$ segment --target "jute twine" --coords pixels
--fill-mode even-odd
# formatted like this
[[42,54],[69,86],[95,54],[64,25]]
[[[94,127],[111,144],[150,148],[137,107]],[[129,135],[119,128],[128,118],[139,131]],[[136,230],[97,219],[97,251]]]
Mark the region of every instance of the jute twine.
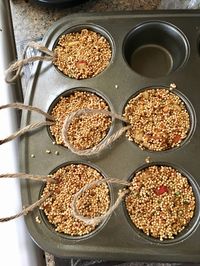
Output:
[[41,114],[47,118],[48,119],[54,121],[54,118],[50,115],[39,108],[28,105],[26,105],[22,103],[19,103],[15,102],[17,103],[12,103],[0,106],[0,110],[8,108],[14,108],[24,110],[34,111]]
[[106,139],[95,146],[89,149],[83,150],[79,150],[72,146],[69,141],[68,138],[67,133],[69,126],[72,121],[72,119],[81,115],[85,115],[87,114],[89,115],[98,113],[103,114],[122,121],[128,123],[128,121],[121,116],[115,113],[106,110],[92,109],[81,109],[71,113],[65,118],[62,130],[62,138],[64,142],[64,146],[65,146],[70,149],[73,153],[80,155],[85,155],[87,156],[99,153],[101,151],[106,148],[116,140],[125,132],[132,126],[130,125],[123,127],[114,133],[109,137],[105,138]]
[[56,182],[52,177],[51,175],[44,176],[42,175],[35,175],[23,173],[7,173],[5,174],[0,174],[0,178],[13,178],[26,179],[38,181],[42,181],[47,182],[45,181],[52,182]]
[[7,142],[12,140],[22,135],[27,132],[31,131],[31,130],[35,129],[48,125],[53,125],[54,123],[54,118],[47,113],[36,107],[31,106],[20,103],[10,103],[12,104],[8,104],[0,106],[0,110],[7,108],[12,108],[23,109],[31,111],[34,111],[41,114],[47,118],[48,120],[52,120],[50,121],[46,121],[34,122],[29,125],[28,125],[16,132],[5,138],[1,140],[0,141],[0,145]]
[[[74,218],[78,219],[89,225],[94,225],[94,226],[98,224],[103,220],[111,215],[121,202],[123,198],[129,191],[128,189],[123,190],[118,193],[118,195],[117,199],[109,208],[106,213],[102,215],[97,217],[91,218],[82,216],[78,211],[77,208],[77,201],[80,196],[89,189],[102,183],[112,183],[122,185],[127,187],[130,183],[127,181],[114,178],[104,178],[106,179],[96,180],[88,184],[87,184],[76,193],[73,198],[71,205],[71,212]],[[27,215],[28,213],[32,211],[37,207],[41,206],[43,202],[45,202],[46,199],[51,196],[53,192],[50,192],[46,194],[48,195],[43,196],[38,200],[34,203],[27,207],[17,214],[8,217],[0,218],[0,222],[5,222],[16,219],[16,218]],[[52,177],[51,175],[43,176],[35,175],[31,175],[24,173],[18,173],[14,174],[4,174],[0,175],[0,178],[14,178],[27,179],[47,182],[45,181],[52,182],[56,182]]]
[[[62,138],[65,146],[71,150],[75,154],[88,156],[99,153],[99,152],[108,147],[116,140],[125,132],[132,126],[130,125],[123,127],[114,133],[110,136],[105,138],[105,139],[95,146],[89,149],[81,150],[76,149],[73,145],[69,142],[67,134],[69,126],[73,119],[73,118],[77,117],[81,115],[90,115],[100,113],[122,121],[128,123],[123,117],[113,112],[107,110],[91,109],[81,109],[73,112],[66,116],[63,126],[62,131]],[[23,109],[40,113],[48,119],[47,121],[34,122],[28,125],[16,132],[5,138],[0,141],[0,145],[7,142],[12,140],[19,136],[20,136],[32,130],[45,126],[53,125],[55,124],[55,120],[52,116],[40,109],[36,107],[31,106],[20,103],[13,103],[0,106],[0,110],[11,107],[12,108]]]
[[[36,42],[32,42],[34,41],[30,42],[29,42],[24,51],[22,59],[17,61],[10,65],[10,66],[5,72],[5,81],[8,83],[14,82],[18,77],[20,74],[23,67],[29,63],[31,63],[37,61],[53,61],[54,57],[55,57],[54,52],[50,50],[44,46]],[[25,58],[26,54],[28,48],[32,48],[37,50],[41,52],[46,55],[37,56],[33,56],[28,58]],[[15,73],[13,76],[11,75],[14,71]]]
[[[65,120],[62,131],[62,135],[66,145],[71,151],[76,153],[80,155],[89,155],[97,153],[109,145],[123,134],[130,126],[123,127],[103,142],[96,146],[91,149],[85,150],[80,151],[73,148],[69,142],[67,138],[67,130],[71,122],[74,117],[79,116],[83,114],[88,114],[101,113],[110,116],[115,119],[118,119],[122,121],[127,122],[124,118],[119,115],[109,111],[105,110],[82,109],[68,115]],[[128,193],[128,189],[120,192],[116,201],[109,209],[106,213],[101,216],[92,218],[84,217],[79,214],[77,210],[76,203],[77,199],[81,196],[81,194],[90,188],[103,182],[119,184],[127,186],[129,183],[123,180],[110,178],[98,180],[88,184],[84,187],[77,193],[76,193],[72,202],[72,215],[76,218],[81,220],[87,224],[91,224],[96,225],[111,214],[118,206],[122,200],[122,198]],[[51,121],[37,122],[31,124],[20,130],[8,137],[2,140],[0,140],[0,144],[4,143],[15,138],[20,135],[31,130],[31,129],[38,128],[45,125],[52,125],[55,123],[54,118],[47,113],[36,107],[31,106],[20,103],[13,103],[1,106],[0,105],[0,110],[11,107],[14,108],[23,109],[31,111],[35,111],[43,115]],[[13,178],[28,179],[40,181],[56,182],[49,176],[30,175],[23,173],[18,173],[16,174],[1,174],[0,178]],[[0,222],[4,222],[12,220],[28,213],[41,205],[51,194],[51,192],[31,205],[25,208],[19,213],[10,217],[0,218]]]
[[[52,177],[51,175],[44,176],[27,174],[25,173],[5,173],[7,174],[2,174],[1,173],[0,178],[11,178],[28,179],[38,181],[42,181],[47,182],[45,181],[52,182],[56,182]],[[37,201],[29,206],[25,208],[20,212],[19,213],[8,217],[0,218],[0,222],[5,222],[18,218],[18,217],[27,215],[27,214],[35,209],[35,208],[40,206],[52,193],[48,193],[48,194],[41,198]]]
[[0,218],[0,222],[5,222],[16,219],[17,218],[21,216],[25,216],[26,215],[30,212],[34,210],[35,208],[40,206],[51,194],[50,192],[49,194],[48,194],[44,197],[40,199],[31,205],[25,208],[20,212],[18,214],[7,217]]

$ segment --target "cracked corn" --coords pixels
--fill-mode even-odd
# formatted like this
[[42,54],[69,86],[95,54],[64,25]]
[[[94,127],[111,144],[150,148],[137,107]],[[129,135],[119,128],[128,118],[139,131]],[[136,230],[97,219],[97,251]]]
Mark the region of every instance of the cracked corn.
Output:
[[129,121],[132,126],[127,132],[127,136],[130,141],[133,141],[137,144],[143,149],[147,149],[155,151],[160,151],[169,149],[175,147],[179,146],[181,142],[185,139],[190,128],[190,119],[189,114],[185,106],[180,97],[176,95],[172,92],[167,89],[157,88],[153,89],[148,89],[140,93],[129,101],[125,108],[124,117]]
[[[90,148],[97,145],[107,134],[111,125],[111,118],[105,115],[101,114],[91,114],[89,115],[82,115],[73,119],[69,126],[67,136],[70,143],[77,149],[82,150]],[[56,144],[63,144],[62,135],[61,131],[62,131],[63,124],[66,117],[69,113],[82,109],[86,108],[91,109],[102,109],[109,110],[107,103],[103,99],[96,95],[90,92],[82,91],[75,91],[75,92],[66,97],[61,97],[59,101],[52,110],[51,114],[55,119],[55,124],[49,127],[52,134],[55,138]]]
[[190,221],[194,215],[195,205],[195,197],[192,188],[189,184],[187,178],[183,176],[180,172],[171,167],[165,166],[151,166],[136,173],[132,180],[130,187],[130,192],[125,199],[125,202],[128,213],[134,225],[148,235],[161,240],[166,239],[173,239],[175,235],[182,231]]
[[108,65],[111,59],[112,53],[110,45],[106,38],[96,32],[86,29],[84,29],[79,32],[75,32],[71,33],[61,36],[56,47],[54,51],[56,56],[55,57],[54,63],[58,68],[61,71],[66,75],[72,78],[78,79],[82,79],[94,77],[103,71]]
[[[82,187],[91,182],[95,180],[99,180],[103,178],[103,177],[98,171],[91,167],[83,164],[71,164],[61,168],[53,174],[53,178],[58,182],[52,183],[47,182],[42,195],[43,196],[50,192],[53,192],[51,196],[44,202],[41,208],[44,212],[49,222],[55,226],[55,231],[64,233],[68,235],[75,236],[81,236],[89,233],[95,229],[95,225],[88,225],[81,221],[73,217],[71,213],[71,204],[73,197]],[[103,183],[90,189],[83,193],[77,201],[77,208],[81,215],[93,218],[94,217],[104,214],[108,209],[110,205],[109,187]]]

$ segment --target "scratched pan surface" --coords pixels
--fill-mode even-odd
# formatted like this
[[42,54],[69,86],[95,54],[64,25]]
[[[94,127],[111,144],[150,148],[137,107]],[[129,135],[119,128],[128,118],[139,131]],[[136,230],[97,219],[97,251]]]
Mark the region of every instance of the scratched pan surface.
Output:
[[[200,149],[200,107],[199,103],[200,93],[200,76],[199,72],[200,66],[199,42],[200,38],[200,14],[196,12],[159,12],[141,13],[81,14],[62,18],[51,27],[44,37],[43,44],[52,49],[60,35],[67,32],[88,28],[101,33],[109,40],[112,48],[112,60],[108,67],[100,74],[93,78],[82,80],[77,80],[66,77],[53,66],[51,62],[44,62],[36,64],[25,98],[25,103],[35,106],[47,111],[61,94],[67,95],[73,89],[77,90],[81,89],[92,91],[103,97],[114,111],[121,114],[128,99],[142,89],[153,86],[167,86],[173,82],[178,86],[176,92],[183,99],[190,113],[192,127],[189,135],[185,142],[179,148],[162,152],[155,152],[143,151],[124,136],[105,151],[96,156],[86,157],[77,156],[62,146],[53,144],[47,128],[40,129],[21,138],[20,154],[21,162],[21,170],[33,174],[48,174],[58,167],[63,164],[82,162],[91,165],[100,171],[106,176],[128,180],[133,173],[145,165],[145,160],[149,155],[151,163],[173,166],[187,176],[193,188],[196,198],[196,205],[195,216],[187,227],[173,240],[166,240],[161,242],[145,235],[131,224],[124,207],[123,202],[106,221],[91,234],[82,238],[70,237],[56,232],[38,209],[25,217],[26,224],[33,239],[41,248],[59,257],[92,257],[116,260],[194,262],[200,262],[200,230],[199,221]],[[43,184],[29,181],[22,181],[22,197],[23,205],[27,205],[37,201],[40,195]],[[22,126],[42,119],[40,115],[24,111],[22,117]],[[113,126],[109,134],[121,127],[122,123],[118,121]],[[116,198],[116,188],[111,188],[112,198]],[[35,221],[36,215],[41,220],[40,224]],[[51,150],[51,154],[46,153],[46,150]],[[35,158],[31,158],[31,154],[35,154]],[[58,151],[59,155],[54,154]]]

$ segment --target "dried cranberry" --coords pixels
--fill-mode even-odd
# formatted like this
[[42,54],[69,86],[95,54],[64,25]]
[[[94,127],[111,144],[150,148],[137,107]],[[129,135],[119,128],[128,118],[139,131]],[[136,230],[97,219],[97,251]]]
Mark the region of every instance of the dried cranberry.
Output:
[[165,186],[163,185],[155,189],[155,194],[159,196],[160,195],[161,195],[166,192],[168,192],[168,188]]
[[84,68],[85,68],[87,64],[88,63],[84,60],[81,60],[76,63],[77,68],[81,68],[79,69]]
[[177,134],[177,135],[174,136],[173,141],[174,144],[178,143],[181,139],[181,136]]

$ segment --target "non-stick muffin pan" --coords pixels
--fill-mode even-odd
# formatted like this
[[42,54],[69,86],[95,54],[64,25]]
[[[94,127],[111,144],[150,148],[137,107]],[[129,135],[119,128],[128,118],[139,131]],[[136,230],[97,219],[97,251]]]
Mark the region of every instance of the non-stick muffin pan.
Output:
[[[110,56],[103,59],[109,59],[104,68],[94,76],[75,78],[67,76],[52,62],[40,62],[35,65],[25,98],[25,104],[36,106],[47,112],[51,113],[62,97],[69,97],[78,93],[92,94],[103,102],[108,110],[125,116],[135,128],[134,132],[128,131],[117,140],[101,152],[90,156],[82,156],[75,154],[61,144],[57,145],[50,127],[45,127],[23,136],[20,143],[21,170],[28,173],[46,175],[52,173],[67,165],[85,165],[94,169],[104,178],[108,177],[131,181],[138,177],[142,171],[148,172],[148,167],[154,167],[160,169],[169,169],[177,177],[184,178],[176,182],[169,181],[169,187],[160,185],[155,192],[154,198],[166,192],[174,191],[174,198],[179,197],[182,184],[184,189],[185,197],[190,195],[190,199],[183,199],[179,209],[170,196],[165,207],[169,205],[172,215],[175,209],[182,215],[181,205],[184,208],[192,202],[196,202],[194,207],[191,203],[190,214],[186,213],[183,222],[192,214],[184,227],[172,238],[159,238],[144,233],[143,226],[136,226],[132,221],[126,208],[126,197],[114,212],[89,233],[84,235],[74,236],[55,230],[55,226],[50,223],[42,209],[37,209],[25,217],[26,224],[33,239],[41,248],[59,257],[82,257],[89,258],[93,257],[107,259],[145,261],[200,262],[200,176],[200,129],[199,125],[200,113],[200,107],[199,103],[200,93],[199,87],[200,79],[199,71],[200,67],[200,14],[196,12],[159,12],[142,13],[80,14],[63,18],[54,24],[45,35],[43,43],[49,50],[54,50],[58,43],[61,36],[68,33],[79,34],[90,31],[95,32],[101,36],[99,41],[107,42],[111,50]],[[43,192],[44,184],[37,184],[31,181],[23,181],[21,185],[23,206],[28,205],[38,200]],[[105,139],[121,128],[127,125],[122,121],[116,121],[110,118],[108,126],[99,141],[103,143]],[[23,111],[22,116],[22,126],[41,120],[41,115]],[[114,202],[118,196],[117,192],[124,186],[108,184],[110,202]],[[158,221],[162,216],[162,206],[158,208],[153,213],[151,209],[145,211],[157,215]],[[90,66],[84,58],[80,63],[83,73]],[[95,50],[93,60],[90,52],[91,64],[99,60]],[[77,103],[77,98],[74,104],[68,103],[65,108],[74,107]],[[101,57],[104,54],[104,50],[97,47]],[[146,198],[146,192],[138,196]],[[67,60],[75,55],[68,54]],[[155,229],[160,226],[155,221]],[[165,180],[165,171],[161,175]],[[72,41],[69,46],[77,44]],[[177,216],[174,223],[181,218]],[[169,189],[172,184],[174,189]],[[166,218],[163,223],[168,223]],[[151,183],[148,177],[146,181]],[[135,203],[140,204],[139,200]]]

